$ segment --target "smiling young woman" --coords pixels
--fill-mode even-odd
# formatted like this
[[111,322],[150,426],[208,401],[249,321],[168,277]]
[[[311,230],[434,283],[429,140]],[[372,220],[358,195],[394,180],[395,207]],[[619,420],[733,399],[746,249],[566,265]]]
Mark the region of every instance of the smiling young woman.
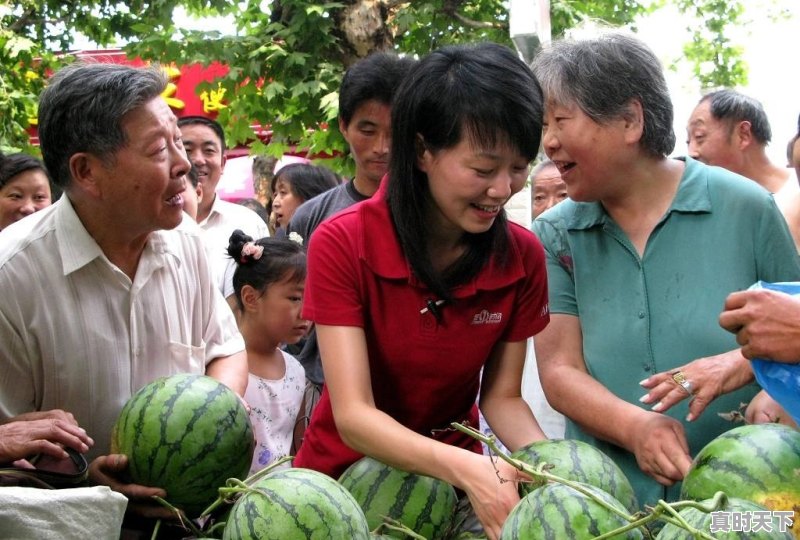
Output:
[[528,230],[507,221],[503,205],[524,186],[529,164],[539,148],[543,97],[528,67],[510,49],[494,44],[442,48],[425,57],[403,81],[392,104],[392,143],[388,177],[372,198],[323,222],[310,240],[305,318],[315,321],[326,384],[294,464],[337,476],[364,454],[398,468],[439,478],[463,490],[487,536],[497,538],[507,514],[517,501],[516,471],[483,455],[479,441],[451,429],[451,422],[465,422],[478,429],[477,397],[480,388],[480,407],[495,434],[510,450],[545,437],[520,393],[527,338],[539,332],[548,322],[544,263],[541,245]]

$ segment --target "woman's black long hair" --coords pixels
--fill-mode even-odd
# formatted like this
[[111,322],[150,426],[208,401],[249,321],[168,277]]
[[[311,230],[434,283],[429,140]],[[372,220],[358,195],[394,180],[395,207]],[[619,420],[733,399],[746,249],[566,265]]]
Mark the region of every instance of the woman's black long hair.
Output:
[[419,135],[431,152],[454,147],[466,136],[478,147],[489,149],[507,143],[530,161],[536,156],[542,138],[543,100],[541,90],[530,69],[512,50],[497,44],[483,43],[446,47],[432,52],[418,63],[399,88],[392,106],[392,141],[389,171],[388,200],[398,239],[414,273],[440,298],[450,300],[450,289],[471,280],[494,255],[502,264],[508,248],[507,217],[503,209],[488,232],[478,234],[464,233],[465,251],[458,261],[441,273],[434,270],[428,252],[427,210],[431,201],[427,175],[416,167]]

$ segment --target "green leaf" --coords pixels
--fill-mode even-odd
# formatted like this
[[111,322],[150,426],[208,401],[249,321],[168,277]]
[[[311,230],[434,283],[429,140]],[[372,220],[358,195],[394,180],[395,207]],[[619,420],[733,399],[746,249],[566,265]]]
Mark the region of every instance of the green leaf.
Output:
[[[222,62],[230,67],[228,74],[208,84],[207,89],[222,83],[229,105],[217,115],[232,144],[250,145],[253,152],[296,144],[319,153],[340,153],[332,162],[339,172],[352,172],[352,162],[337,128],[338,90],[345,69],[357,59],[342,23],[342,9],[371,6],[364,0],[337,1],[285,0],[238,0],[130,0],[125,2],[106,0],[18,0],[5,2],[6,11],[0,11],[0,148],[23,148],[28,144],[27,117],[35,111],[36,98],[44,85],[44,73],[60,66],[55,53],[73,49],[79,33],[104,46],[120,42],[127,54],[151,61],[180,64]],[[725,35],[732,27],[743,25],[743,0],[551,0],[551,24],[555,37],[586,19],[597,19],[613,25],[630,25],[639,15],[669,2],[701,21],[693,29],[694,38],[684,52],[701,84],[737,86],[747,79],[747,69],[740,50]],[[388,47],[402,54],[421,55],[445,44],[490,40],[510,46],[508,0],[423,0],[401,3],[382,1],[378,13],[383,17],[374,28],[389,38]],[[233,35],[224,35],[221,28],[206,32],[183,28],[175,17],[177,7],[194,16],[228,16],[234,27]],[[254,139],[251,123],[274,124],[274,141],[266,145]],[[28,80],[24,75],[35,59],[40,59],[40,80]],[[30,10],[36,17],[21,17]],[[319,129],[320,123],[328,123],[328,129]]]

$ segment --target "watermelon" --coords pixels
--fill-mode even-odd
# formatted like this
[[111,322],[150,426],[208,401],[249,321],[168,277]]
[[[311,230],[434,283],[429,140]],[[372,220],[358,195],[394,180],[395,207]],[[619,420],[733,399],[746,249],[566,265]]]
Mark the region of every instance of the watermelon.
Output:
[[[780,532],[778,519],[771,516],[763,526],[760,524],[756,526],[757,531],[735,531],[731,514],[736,513],[743,515],[748,512],[752,516],[754,512],[760,512],[760,515],[771,514],[769,510],[762,506],[747,500],[735,498],[728,498],[725,503],[716,512],[723,512],[718,516],[723,517],[728,514],[728,522],[714,522],[715,532],[710,531],[714,518],[711,513],[706,513],[698,509],[689,507],[679,511],[680,516],[690,525],[696,529],[721,540],[792,540],[792,535],[788,532]],[[694,535],[682,527],[668,523],[661,530],[657,536],[657,540],[694,540]],[[701,502],[707,505],[712,503],[711,498]],[[748,523],[747,529],[753,529]],[[721,528],[729,530],[716,530]]]
[[199,375],[179,374],[158,379],[140,389],[125,404],[113,429],[111,445],[112,452],[128,455],[130,480],[137,484],[163,488],[167,493],[166,500],[195,518],[217,498],[219,487],[224,486],[228,478],[244,478],[249,469],[254,449],[254,436],[247,411],[236,394],[225,385],[210,377]]
[[710,498],[718,491],[724,491],[729,497],[746,499],[777,511],[794,511],[794,524],[791,532],[800,540],[800,527],[797,523],[800,518],[800,432],[780,424],[769,423],[739,426],[720,435],[708,443],[695,457],[682,485],[681,498],[699,500]]
[[[365,513],[370,529],[376,529],[383,521],[384,516],[391,518],[428,539],[433,540],[447,537],[453,524],[457,503],[457,498],[454,487],[439,479],[407,472],[389,466],[369,457],[364,457],[351,465],[340,477],[339,481],[353,496]],[[382,534],[405,538],[402,533],[386,530]]]
[[[510,513],[501,531],[500,540],[587,540],[629,524],[624,518],[604,507],[591,498],[569,486],[559,483],[548,483],[524,496]],[[592,485],[579,483],[584,488],[622,513],[627,514],[625,507],[608,493]],[[643,532],[639,529],[632,529],[620,535],[615,535],[615,539],[643,539]]]
[[[638,505],[634,491],[629,481],[619,466],[604,453],[583,441],[567,439],[554,439],[533,442],[512,453],[511,457],[535,467],[544,462],[553,466],[546,471],[565,479],[593,485],[610,494],[632,513],[638,511]],[[520,482],[520,495],[524,496],[535,488],[535,484]]]
[[289,540],[326,539],[368,540],[371,534],[364,513],[347,490],[333,479],[319,472],[303,468],[288,468],[274,471],[259,479],[234,504],[223,534],[223,540]]

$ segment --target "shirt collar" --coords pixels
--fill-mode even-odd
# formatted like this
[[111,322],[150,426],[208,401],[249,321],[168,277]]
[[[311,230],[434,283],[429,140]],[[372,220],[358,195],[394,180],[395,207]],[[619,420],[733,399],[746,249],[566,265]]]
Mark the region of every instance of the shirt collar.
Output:
[[200,222],[198,224],[201,228],[205,228],[215,215],[220,213],[219,207],[220,205],[220,198],[218,194],[214,192],[214,199],[210,208],[208,215]]
[[[679,188],[665,216],[673,212],[690,213],[712,213],[711,201],[708,188],[708,167],[690,157],[689,156],[676,158],[685,162],[685,168],[682,175]],[[603,207],[599,202],[590,202],[588,203],[573,203],[574,211],[568,222],[568,228],[579,230],[587,229],[604,224],[612,220]]]
[[56,238],[65,276],[79,269],[88,264],[96,258],[103,256],[102,250],[86,229],[75,211],[68,196],[64,195],[57,203],[59,207],[56,211],[55,222]]
[[[98,244],[85,228],[68,197],[64,195],[55,204],[60,205],[55,211],[55,229],[59,252],[62,263],[62,269],[65,276],[87,265],[97,258],[101,258],[111,264]],[[147,253],[160,254],[171,253],[176,259],[180,260],[176,253],[159,231],[150,234],[144,249],[143,256]],[[179,224],[178,229],[184,226]]]
[[[412,273],[411,268],[402,251],[390,215],[386,194],[388,182],[385,178],[375,195],[355,208],[359,225],[359,256],[375,274],[387,279],[402,279],[417,287],[425,287]],[[525,271],[518,245],[513,234],[509,234],[509,264],[501,268],[496,259],[492,258],[487,269],[482,270],[472,281],[453,290],[454,297],[462,297],[474,294],[478,290],[495,290],[509,285],[525,277]],[[509,227],[516,226],[509,223]]]

